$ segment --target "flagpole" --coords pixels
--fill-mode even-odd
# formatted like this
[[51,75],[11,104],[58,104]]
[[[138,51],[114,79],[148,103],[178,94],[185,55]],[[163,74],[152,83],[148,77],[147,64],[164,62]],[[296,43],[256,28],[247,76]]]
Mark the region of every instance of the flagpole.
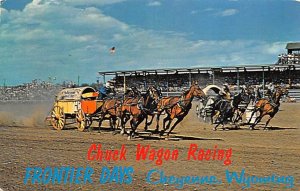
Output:
[[124,85],[123,83],[124,87],[124,95],[126,92],[126,82],[125,71],[124,73]]

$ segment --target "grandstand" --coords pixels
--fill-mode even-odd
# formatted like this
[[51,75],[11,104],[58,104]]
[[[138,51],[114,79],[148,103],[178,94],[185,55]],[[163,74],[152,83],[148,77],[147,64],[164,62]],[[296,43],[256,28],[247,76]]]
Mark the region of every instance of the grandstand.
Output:
[[[288,58],[286,63],[281,61],[286,59],[280,59],[276,64],[264,65],[251,65],[243,66],[221,67],[205,67],[183,68],[148,69],[133,70],[111,71],[99,72],[99,75],[102,76],[104,84],[107,76],[112,77],[114,85],[117,91],[124,91],[124,87],[136,86],[140,91],[145,91],[149,85],[156,85],[162,88],[162,89],[167,95],[171,92],[180,92],[182,89],[187,88],[191,85],[192,81],[198,81],[201,87],[204,87],[211,84],[220,85],[227,83],[233,87],[239,89],[240,85],[261,85],[264,90],[266,85],[270,83],[287,86],[292,89],[300,89],[300,66],[299,62],[300,54],[300,43],[289,43],[286,45]],[[298,93],[294,94],[298,99]]]
[[300,64],[300,42],[296,42],[294,43],[289,43],[286,45],[287,53],[285,54],[280,54],[278,57],[277,65],[278,64]]

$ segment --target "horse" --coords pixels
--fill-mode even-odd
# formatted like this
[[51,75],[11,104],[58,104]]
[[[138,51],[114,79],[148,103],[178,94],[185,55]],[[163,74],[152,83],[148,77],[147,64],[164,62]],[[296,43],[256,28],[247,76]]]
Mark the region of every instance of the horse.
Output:
[[105,97],[103,100],[104,102],[102,106],[97,109],[95,113],[97,113],[99,116],[99,130],[101,126],[101,125],[104,120],[109,120],[112,130],[115,130],[118,126],[119,128],[120,122],[117,127],[116,125],[116,121],[118,120],[118,118],[121,120],[128,121],[130,117],[129,115],[124,115],[122,119],[121,107],[125,98],[131,97],[135,97],[141,95],[141,93],[134,87],[133,87],[125,93],[122,97]]
[[129,119],[126,120],[126,115],[131,115],[132,117],[131,122],[130,120],[131,131],[129,135],[128,139],[131,139],[134,135],[137,128],[142,121],[146,118],[149,113],[152,113],[152,104],[156,102],[160,97],[159,93],[155,90],[157,89],[152,86],[150,86],[147,90],[145,94],[141,94],[137,96],[133,97],[128,97],[124,99],[121,109],[121,123],[122,129],[121,133],[124,134],[125,132],[125,125],[126,123]]
[[274,92],[270,99],[263,98],[257,101],[254,107],[254,109],[249,120],[249,122],[250,122],[254,114],[254,113],[259,112],[259,116],[256,119],[254,123],[250,126],[250,130],[253,130],[255,126],[259,123],[264,116],[269,115],[269,117],[266,123],[265,122],[264,130],[268,128],[267,127],[270,121],[276,114],[279,110],[280,104],[280,100],[282,96],[283,95],[288,93],[287,89],[277,88]]
[[242,91],[238,94],[236,95],[232,101],[232,106],[234,107],[235,111],[235,116],[233,119],[233,123],[235,123],[242,120],[242,116],[243,116],[247,108],[251,101],[253,102],[255,98],[253,93],[251,90],[242,88]]
[[[121,100],[117,98],[109,98],[105,100],[102,106],[100,111],[99,122],[99,130],[103,121],[103,120],[108,119],[110,122],[112,130],[115,130],[116,128],[116,122],[118,117],[121,118],[121,112],[122,100]],[[105,116],[109,115],[108,116],[108,117]]]
[[[153,97],[152,101],[148,101],[146,106],[144,107],[148,109],[145,110],[146,114],[145,121],[145,125],[144,130],[147,131],[149,126],[152,124],[154,117],[157,112],[157,106],[159,101],[162,97],[162,95],[161,90],[157,88],[155,86],[151,86],[148,88],[152,90],[148,92],[153,95],[150,95],[150,98]],[[152,117],[151,118],[151,119],[148,123],[148,116]]]
[[141,93],[136,87],[132,86],[131,88],[127,90],[124,94],[124,99],[127,97],[132,97],[141,96]]
[[[198,85],[197,83],[193,82],[193,83],[189,89],[189,90],[185,92],[180,96],[165,97],[160,100],[157,106],[157,121],[156,130],[158,133],[159,127],[159,118],[162,112],[165,111],[167,115],[167,117],[163,119],[163,130],[161,130],[160,135],[161,137],[164,133],[164,132],[170,128],[167,134],[168,138],[170,134],[177,124],[181,122],[188,113],[191,108],[192,104],[193,97],[202,98],[202,99],[207,96],[205,94]],[[175,117],[177,120],[172,126],[170,129],[171,122]],[[166,124],[167,120],[168,122],[167,127]]]
[[[241,119],[242,116],[245,111],[244,109],[240,110],[239,105],[242,101],[250,103],[249,98],[245,92],[243,88],[242,91],[234,96],[232,100],[233,101],[230,101],[226,99],[219,99],[214,102],[212,106],[211,120],[215,115],[216,117],[215,123],[217,123],[217,125],[212,129],[217,131],[217,127],[221,124],[222,124],[224,130],[225,123],[229,121],[234,123]],[[235,119],[234,117],[235,113],[236,115]]]

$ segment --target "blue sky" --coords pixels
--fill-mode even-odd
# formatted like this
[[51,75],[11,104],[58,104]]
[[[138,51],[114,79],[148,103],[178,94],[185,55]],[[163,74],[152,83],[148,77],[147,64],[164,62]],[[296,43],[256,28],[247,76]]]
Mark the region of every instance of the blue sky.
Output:
[[[95,83],[98,71],[180,67],[197,67],[264,64],[275,64],[278,54],[286,52],[285,47],[287,42],[300,41],[300,1],[291,0],[151,0],[11,0],[7,0],[2,3],[0,30],[0,85],[5,80],[8,85],[14,85],[29,82],[34,79],[48,80],[48,76],[56,78],[57,83],[65,80],[77,82],[77,76],[80,75],[80,82]],[[116,51],[113,55],[108,51],[112,46],[116,47]]]

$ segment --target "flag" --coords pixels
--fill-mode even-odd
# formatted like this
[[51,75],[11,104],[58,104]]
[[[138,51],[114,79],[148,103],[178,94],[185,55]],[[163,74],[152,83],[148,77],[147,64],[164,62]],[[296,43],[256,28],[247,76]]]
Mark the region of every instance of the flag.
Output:
[[110,47],[110,53],[113,54],[114,54],[116,49],[114,48],[116,47],[112,47],[111,49]]

